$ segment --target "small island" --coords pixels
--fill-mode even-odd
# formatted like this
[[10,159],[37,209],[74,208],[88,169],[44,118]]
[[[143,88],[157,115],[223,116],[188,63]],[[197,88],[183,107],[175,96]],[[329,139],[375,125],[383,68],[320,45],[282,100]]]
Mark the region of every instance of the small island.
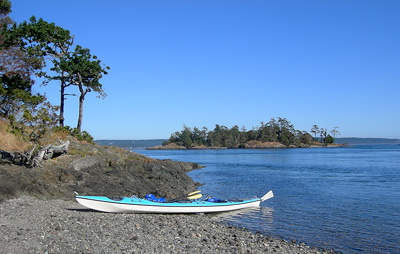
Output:
[[214,129],[209,131],[206,127],[200,129],[196,127],[191,128],[184,125],[183,130],[173,133],[169,139],[163,142],[162,146],[149,147],[148,150],[169,150],[192,149],[254,149],[277,148],[295,148],[318,147],[342,147],[347,145],[335,144],[335,136],[340,134],[337,130],[340,127],[334,127],[330,136],[326,128],[319,128],[316,124],[312,127],[311,132],[314,136],[305,131],[296,130],[292,124],[285,118],[278,117],[277,119],[273,118],[267,123],[261,122],[261,126],[246,130],[246,127],[239,128],[237,124],[229,129],[225,126],[216,124]]

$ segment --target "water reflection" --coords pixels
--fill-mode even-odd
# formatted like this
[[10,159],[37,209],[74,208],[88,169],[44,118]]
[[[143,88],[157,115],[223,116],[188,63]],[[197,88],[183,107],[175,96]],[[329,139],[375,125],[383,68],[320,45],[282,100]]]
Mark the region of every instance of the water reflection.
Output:
[[[274,224],[274,209],[269,207],[265,207],[261,206],[262,207],[252,207],[234,211],[219,213],[212,214],[213,218],[220,221],[225,222],[234,226],[238,226],[245,227],[253,231],[257,231],[261,228],[267,231],[271,231],[274,227],[273,222]],[[254,225],[258,225],[255,228]]]

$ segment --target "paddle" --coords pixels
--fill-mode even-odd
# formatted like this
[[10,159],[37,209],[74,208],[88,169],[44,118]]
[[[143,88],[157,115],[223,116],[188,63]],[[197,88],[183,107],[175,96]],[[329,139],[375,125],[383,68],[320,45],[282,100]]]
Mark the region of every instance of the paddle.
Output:
[[203,196],[201,195],[203,194],[198,194],[196,195],[189,196],[186,198],[190,200],[194,199],[198,199]]
[[202,195],[200,192],[202,191],[195,191],[193,192],[188,194],[188,195],[187,199],[191,200],[194,199],[198,199],[203,196]]
[[183,196],[176,198],[170,200],[169,202],[174,202],[182,200],[188,200],[197,199],[203,196],[199,193],[202,191],[195,191],[193,192],[186,195],[188,196]]
[[188,196],[191,196],[199,193],[202,191],[195,191],[193,192],[188,194]]
[[261,197],[260,201],[261,199],[261,203],[262,202],[273,197],[274,197],[272,190],[267,193],[262,197]]

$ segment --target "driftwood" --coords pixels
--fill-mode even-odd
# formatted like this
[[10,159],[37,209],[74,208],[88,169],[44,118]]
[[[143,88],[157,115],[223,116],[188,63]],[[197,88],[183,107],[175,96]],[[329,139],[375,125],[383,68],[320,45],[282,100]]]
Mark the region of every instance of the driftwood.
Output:
[[60,141],[62,145],[55,146],[51,146],[51,145],[44,147],[37,151],[36,155],[33,155],[36,148],[36,146],[31,149],[31,151],[23,153],[15,152],[12,153],[4,151],[0,151],[0,162],[3,163],[15,164],[20,165],[24,165],[28,167],[32,167],[34,168],[38,167],[42,167],[41,163],[43,159],[48,160],[62,155],[67,153],[69,145],[69,141],[63,142]]
[[54,158],[62,155],[67,153],[69,145],[69,141],[67,141],[58,146],[52,146],[50,145],[43,148],[38,151],[37,155],[32,158],[31,162],[31,166],[34,167],[42,167],[41,162],[43,159],[46,160]]

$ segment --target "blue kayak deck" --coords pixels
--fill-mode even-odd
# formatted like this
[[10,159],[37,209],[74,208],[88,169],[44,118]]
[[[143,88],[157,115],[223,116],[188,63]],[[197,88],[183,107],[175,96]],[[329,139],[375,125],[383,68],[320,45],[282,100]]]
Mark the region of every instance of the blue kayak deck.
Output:
[[108,203],[122,204],[127,205],[144,205],[151,206],[174,207],[191,207],[214,206],[229,206],[249,203],[256,202],[260,201],[260,199],[238,200],[228,200],[220,202],[213,202],[201,200],[194,200],[179,202],[181,201],[169,202],[156,202],[143,199],[135,197],[114,197],[92,196],[79,196],[75,197],[78,198],[96,201]]

